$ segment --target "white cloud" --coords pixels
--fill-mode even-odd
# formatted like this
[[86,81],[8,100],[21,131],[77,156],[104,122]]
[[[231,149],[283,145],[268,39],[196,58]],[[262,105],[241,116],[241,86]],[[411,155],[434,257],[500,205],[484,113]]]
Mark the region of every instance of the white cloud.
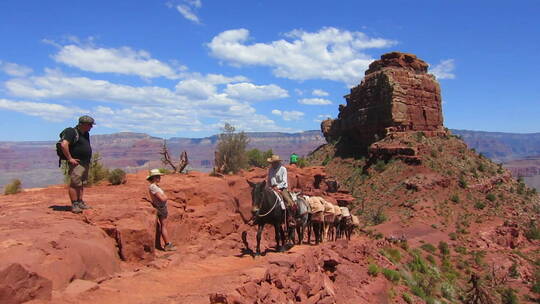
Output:
[[32,73],[34,71],[29,67],[28,67],[14,63],[8,62],[4,62],[0,61],[0,70],[7,74],[8,75],[16,77],[22,77],[27,76],[27,75]]
[[96,80],[83,77],[68,77],[57,71],[51,70],[46,70],[45,76],[12,79],[5,82],[5,87],[10,94],[19,97],[39,99],[67,99],[90,100],[102,102],[109,101],[128,104],[138,103],[145,104],[150,104],[155,103],[166,104],[175,103],[178,99],[174,92],[166,88],[158,87],[154,86],[150,87],[138,87],[116,84],[103,80]]
[[198,100],[202,99],[206,99],[216,94],[216,88],[214,84],[202,80],[196,79],[186,79],[188,80],[183,80],[179,82],[176,86],[176,92],[177,92],[190,98],[198,99]]
[[214,37],[208,45],[213,56],[237,66],[246,65],[256,65],[272,67],[275,76],[297,80],[318,79],[325,79],[343,82],[347,84],[357,83],[363,77],[363,73],[374,59],[363,51],[367,48],[384,48],[394,45],[395,41],[379,38],[371,38],[361,32],[352,32],[331,27],[326,27],[314,33],[301,30],[294,30],[285,35],[290,41],[283,39],[266,43],[247,44],[250,32],[246,29],[237,29],[225,31]]
[[185,5],[178,5],[176,8],[184,17],[185,18],[195,23],[199,24],[200,22],[199,18],[193,12],[189,6]]
[[187,0],[186,2],[190,4],[190,5],[194,7],[199,8],[203,5],[202,4],[201,0]]
[[333,103],[330,100],[321,98],[304,98],[298,100],[298,103],[302,104],[311,105],[329,105]]
[[283,120],[289,121],[294,120],[298,120],[302,119],[305,114],[303,112],[297,111],[283,111],[275,109],[271,111],[272,114],[282,117]]
[[295,88],[294,91],[297,95],[302,96],[304,94],[303,90],[301,90],[297,88]]
[[184,0],[183,3],[179,4],[175,6],[172,2],[168,2],[167,5],[169,8],[175,7],[178,12],[185,18],[197,24],[201,24],[200,18],[196,15],[195,11],[199,9],[202,5],[202,1],[200,0]]
[[315,89],[312,91],[312,95],[317,96],[328,96],[329,94],[329,93],[323,90],[319,89]]
[[213,125],[214,130],[220,128],[227,122],[234,126],[238,130],[253,132],[255,131],[264,132],[272,131],[279,132],[290,132],[297,131],[290,128],[278,125],[276,122],[270,119],[263,115],[257,114],[247,115],[245,117],[237,118],[230,118],[224,119],[217,123]]
[[88,102],[92,101],[99,102],[90,112],[67,107],[58,104],[41,102],[21,103],[2,101],[0,108],[17,111],[51,120],[60,120],[75,117],[73,113],[92,113],[98,121],[104,121],[99,125],[125,131],[149,132],[155,134],[173,134],[183,131],[210,131],[214,132],[218,129],[212,121],[228,121],[245,130],[256,131],[270,130],[275,131],[290,131],[290,129],[276,125],[274,121],[260,114],[248,103],[228,95],[218,85],[247,80],[242,76],[229,77],[217,74],[200,75],[196,73],[183,75],[184,79],[178,83],[175,90],[156,86],[144,86],[140,87],[117,84],[102,80],[97,80],[84,77],[69,77],[56,70],[46,70],[45,75],[12,79],[5,82],[6,92],[14,96],[42,100],[50,99]]
[[256,101],[269,100],[283,98],[290,96],[287,91],[278,86],[273,84],[267,85],[255,85],[251,83],[243,82],[242,83],[228,84],[224,92],[231,97],[240,99],[241,100]]
[[178,109],[172,106],[166,108],[162,107],[148,106],[137,106],[118,109],[114,109],[104,106],[97,106],[92,113],[99,126],[117,129],[121,131],[150,132],[156,134],[173,134],[187,130],[192,131],[198,131],[206,128],[198,118],[195,112],[191,112],[187,110]]
[[[98,73],[114,73],[130,75],[135,75],[146,78],[165,77],[171,79],[179,78],[174,68],[169,65],[151,57],[149,53],[143,50],[136,51],[128,47],[114,48],[97,48],[92,46],[64,45],[60,50],[53,58],[58,62],[87,71]],[[180,67],[180,69],[185,69],[185,67]]]
[[6,99],[0,99],[0,109],[9,110],[26,114],[28,115],[40,117],[46,120],[56,122],[63,121],[67,119],[74,118],[83,113],[88,113],[88,111],[75,107],[67,107],[62,105],[56,104],[35,102],[23,101],[14,101]]
[[448,59],[446,60],[441,60],[439,63],[429,70],[429,73],[435,75],[437,79],[453,79],[455,78],[455,74],[453,72],[455,68],[454,59]]

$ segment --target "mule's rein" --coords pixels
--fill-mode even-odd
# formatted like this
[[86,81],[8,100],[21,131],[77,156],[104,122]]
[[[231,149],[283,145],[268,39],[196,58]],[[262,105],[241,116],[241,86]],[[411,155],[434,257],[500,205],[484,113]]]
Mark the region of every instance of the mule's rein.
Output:
[[274,204],[270,210],[266,213],[262,215],[258,214],[256,215],[259,217],[264,217],[271,213],[275,208],[276,207],[279,200],[279,195],[273,190],[272,190],[274,193],[276,197],[276,200]]

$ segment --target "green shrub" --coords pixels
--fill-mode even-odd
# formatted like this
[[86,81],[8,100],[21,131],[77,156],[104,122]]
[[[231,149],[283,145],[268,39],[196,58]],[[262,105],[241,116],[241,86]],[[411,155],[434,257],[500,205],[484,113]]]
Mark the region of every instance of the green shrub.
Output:
[[465,189],[466,188],[468,187],[468,184],[466,180],[464,175],[460,175],[460,177],[458,183],[460,187]]
[[376,212],[373,213],[371,217],[371,220],[375,226],[376,225],[383,223],[387,220],[387,216],[386,216],[382,207],[378,208],[377,208]]
[[399,272],[390,269],[384,268],[382,271],[383,274],[388,280],[393,282],[394,283],[400,282],[399,281],[401,276],[400,276]]
[[297,166],[301,168],[303,168],[307,166],[308,166],[308,162],[306,158],[302,157],[299,157],[297,161]]
[[168,174],[172,173],[172,171],[166,168],[160,168],[158,169],[160,173],[164,174]]
[[436,263],[436,261],[433,255],[427,255],[426,260],[431,263],[434,264]]
[[492,193],[490,193],[486,195],[486,199],[490,201],[490,202],[494,202],[496,199],[495,195]]
[[510,288],[505,288],[500,292],[501,296],[501,300],[502,304],[517,304],[520,302],[519,301],[514,289]]
[[480,210],[484,209],[486,205],[485,203],[481,201],[477,201],[474,205],[475,208],[479,210]]
[[116,168],[109,173],[108,180],[112,185],[117,185],[124,184],[126,181],[126,174],[122,169],[118,168]]
[[216,167],[218,168],[219,173],[223,173],[227,174],[232,173],[236,173],[242,169],[247,167],[248,162],[247,161],[246,150],[249,140],[248,136],[244,132],[236,133],[236,128],[228,123],[226,123],[222,129],[222,133],[218,137],[218,141],[216,149],[216,158],[214,162]]
[[390,260],[395,263],[396,263],[400,262],[401,258],[401,254],[399,250],[395,248],[394,248],[389,247],[382,250],[381,249],[381,254],[382,254]]
[[429,268],[428,267],[425,261],[420,255],[420,254],[417,249],[412,252],[412,259],[408,264],[409,269],[414,272],[414,271],[422,273],[427,273]]
[[417,285],[414,285],[410,287],[412,293],[417,296],[423,299],[425,299],[427,297],[425,292],[424,291],[421,287]]
[[518,270],[518,266],[515,260],[509,269],[509,276],[512,278],[518,278],[520,275]]
[[268,164],[267,159],[271,157],[273,153],[271,149],[265,152],[259,150],[255,148],[248,151],[246,153],[248,161],[248,165],[254,167],[264,168],[268,166]]
[[322,163],[322,166],[326,166],[331,160],[331,159],[330,155],[326,155],[326,156]]
[[524,182],[522,177],[520,177],[517,189],[517,194],[522,195],[525,193],[526,186]]
[[414,303],[412,298],[410,294],[406,293],[403,293],[402,296],[403,300],[407,303],[409,304],[413,304]]
[[445,256],[449,254],[450,252],[448,244],[446,242],[440,241],[438,245],[438,248],[441,254]]
[[540,229],[537,224],[536,222],[531,221],[528,226],[527,230],[525,232],[525,236],[530,240],[539,240],[540,238]]
[[108,178],[109,171],[101,162],[101,158],[100,154],[96,152],[96,153],[92,154],[91,162],[90,165],[88,173],[88,185],[92,185],[104,180]]
[[535,271],[532,284],[531,291],[537,294],[540,294],[540,268],[537,267]]
[[383,172],[385,170],[386,166],[386,164],[384,160],[378,160],[375,165],[374,169],[378,172]]
[[455,203],[459,203],[460,201],[460,199],[458,195],[457,194],[453,194],[450,198],[451,201]]
[[425,243],[427,244],[424,244],[420,247],[424,250],[431,253],[434,253],[436,250],[435,246],[429,243]]
[[371,263],[368,266],[368,275],[369,275],[373,277],[377,277],[380,271],[379,267],[375,264]]
[[15,194],[21,191],[22,189],[21,184],[23,183],[18,179],[13,179],[10,183],[5,185],[4,190],[4,194],[6,195]]
[[449,238],[452,240],[457,240],[458,235],[456,234],[458,233],[452,232],[450,233],[449,234]]
[[486,170],[485,165],[482,163],[481,162],[478,166],[478,171],[483,172],[487,171]]
[[415,135],[416,140],[417,142],[421,142],[424,137],[425,137],[425,133],[421,131],[420,132],[416,132]]
[[481,250],[479,251],[475,251],[471,252],[471,254],[476,264],[476,265],[481,266],[483,265],[483,258],[485,257],[486,253],[486,252]]
[[443,297],[453,302],[456,293],[455,290],[454,286],[446,282],[441,285],[441,293]]
[[455,248],[455,250],[456,252],[461,254],[465,254],[467,253],[467,249],[466,248],[462,246],[459,246]]

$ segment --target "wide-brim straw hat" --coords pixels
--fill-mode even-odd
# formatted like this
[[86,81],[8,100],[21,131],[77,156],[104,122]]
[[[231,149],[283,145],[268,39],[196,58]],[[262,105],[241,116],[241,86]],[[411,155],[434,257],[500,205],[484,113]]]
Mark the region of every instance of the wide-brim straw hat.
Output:
[[161,176],[165,174],[161,173],[159,169],[153,169],[149,171],[149,174],[146,179],[149,180],[151,177],[156,176]]
[[267,158],[267,162],[271,163],[276,162],[280,162],[281,160],[279,156],[280,155],[273,155],[269,158]]

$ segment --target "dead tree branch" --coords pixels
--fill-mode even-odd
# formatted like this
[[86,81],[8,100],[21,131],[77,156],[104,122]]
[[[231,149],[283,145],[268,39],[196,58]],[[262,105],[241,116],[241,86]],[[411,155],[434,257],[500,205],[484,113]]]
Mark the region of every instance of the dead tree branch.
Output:
[[162,163],[166,166],[170,166],[173,170],[174,173],[179,173],[183,171],[189,163],[188,158],[187,152],[183,151],[180,155],[180,159],[177,166],[174,164],[169,153],[167,145],[166,140],[164,140],[160,154],[162,156],[161,159]]

